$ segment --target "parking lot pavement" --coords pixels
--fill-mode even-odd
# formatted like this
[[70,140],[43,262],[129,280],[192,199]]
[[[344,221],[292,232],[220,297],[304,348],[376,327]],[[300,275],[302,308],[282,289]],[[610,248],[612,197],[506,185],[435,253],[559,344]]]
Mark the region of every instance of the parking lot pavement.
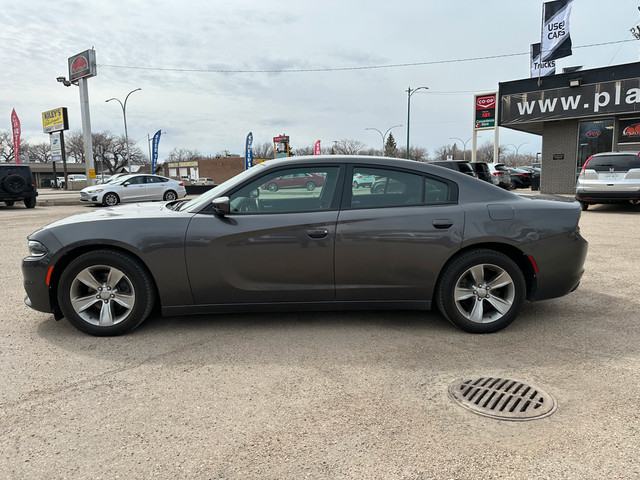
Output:
[[[64,320],[57,323],[52,316],[25,308],[19,261],[26,253],[26,235],[51,221],[90,208],[80,205],[29,209],[0,207],[0,385],[0,473],[3,478],[308,478],[461,479],[489,478],[522,479],[551,478],[591,479],[640,477],[640,333],[637,240],[640,236],[640,207],[599,205],[582,214],[581,228],[590,245],[583,282],[577,291],[560,299],[526,305],[519,319],[507,329],[491,335],[467,335],[447,323],[437,312],[370,312],[246,314],[177,318],[152,317],[132,334],[111,338],[94,338],[76,331]],[[454,380],[479,376],[514,378],[537,385],[556,398],[558,410],[546,419],[512,423],[481,417],[453,403],[446,390]]]

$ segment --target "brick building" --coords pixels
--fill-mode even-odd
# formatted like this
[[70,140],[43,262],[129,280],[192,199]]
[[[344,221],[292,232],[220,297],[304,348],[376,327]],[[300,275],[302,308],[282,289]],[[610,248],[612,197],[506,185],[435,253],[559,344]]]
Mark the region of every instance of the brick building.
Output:
[[542,135],[542,158],[541,193],[574,194],[577,174],[587,159],[595,153],[610,151],[640,150],[640,63],[627,64],[561,74],[539,78],[528,78],[499,84],[499,126],[535,134]]
[[[215,158],[207,157],[185,162],[166,162],[162,164],[162,169],[159,174],[167,177],[176,178],[186,177],[190,179],[205,178],[213,178],[215,183],[219,184],[244,171],[244,157],[231,157]],[[259,162],[262,160],[255,160],[254,161]]]

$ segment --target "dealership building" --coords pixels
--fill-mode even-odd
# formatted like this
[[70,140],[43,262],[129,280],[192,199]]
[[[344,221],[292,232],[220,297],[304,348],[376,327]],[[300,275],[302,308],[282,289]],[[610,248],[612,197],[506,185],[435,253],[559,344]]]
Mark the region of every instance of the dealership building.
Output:
[[499,83],[499,126],[542,136],[542,170],[540,192],[545,193],[571,194],[575,192],[577,173],[588,158],[595,153],[611,151],[640,151],[640,63],[627,64],[534,78]]

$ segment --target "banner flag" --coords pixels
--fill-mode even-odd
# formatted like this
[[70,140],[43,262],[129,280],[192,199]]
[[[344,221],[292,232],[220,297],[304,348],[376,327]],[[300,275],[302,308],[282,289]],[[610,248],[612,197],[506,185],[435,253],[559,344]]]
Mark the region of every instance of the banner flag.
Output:
[[557,0],[543,3],[543,20],[541,40],[542,48],[542,62],[563,58],[572,55],[572,45],[570,35],[569,21],[572,5],[572,0]]
[[246,139],[245,158],[245,171],[253,166],[253,152],[252,147],[253,137],[252,132],[249,132]]
[[19,119],[14,108],[11,114],[11,120],[13,136],[15,163],[19,165],[19,151],[20,145],[21,127]]
[[158,156],[158,151],[159,143],[161,135],[161,130],[159,130],[154,134],[153,138],[152,147],[152,158],[151,173],[155,175]]
[[541,43],[536,43],[531,45],[530,55],[531,63],[530,70],[531,74],[531,78],[550,75],[554,75],[556,73],[555,66],[555,60],[548,61],[542,62],[540,57]]
[[314,155],[321,155],[321,142],[319,139],[315,144],[314,151]]

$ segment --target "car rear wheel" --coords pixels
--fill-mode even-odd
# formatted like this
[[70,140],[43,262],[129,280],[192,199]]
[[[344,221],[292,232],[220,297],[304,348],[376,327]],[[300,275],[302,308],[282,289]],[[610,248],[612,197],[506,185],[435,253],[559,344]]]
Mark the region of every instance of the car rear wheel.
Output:
[[70,323],[80,330],[91,335],[102,336],[120,335],[136,328],[150,314],[155,298],[155,292],[149,275],[139,261],[123,253],[106,250],[87,252],[73,260],[63,271],[58,288],[58,299],[61,310]]
[[353,188],[356,189],[360,186],[358,184],[355,180],[353,183]]
[[163,198],[166,201],[172,201],[177,199],[177,195],[176,192],[170,190],[166,192],[165,191]]
[[14,201],[12,200],[7,200],[4,202],[6,206],[10,207],[14,205]]
[[30,198],[25,198],[24,201],[23,201],[26,208],[34,208],[36,205],[37,201],[35,197],[28,197]]
[[490,333],[506,328],[517,316],[525,299],[526,289],[524,277],[516,263],[504,254],[490,250],[483,249],[470,251],[460,256],[447,266],[438,284],[436,301],[441,312],[451,322],[463,330],[473,333]]
[[277,184],[273,182],[272,182],[268,184],[268,190],[272,192],[276,192],[279,188]]
[[584,202],[580,202],[581,207],[582,211],[587,211],[589,207],[589,203]]
[[114,193],[108,193],[104,195],[103,200],[103,205],[108,206],[114,206],[118,204],[119,202],[119,196]]
[[306,183],[306,188],[308,191],[312,191],[316,188],[316,184],[314,182],[310,181]]

